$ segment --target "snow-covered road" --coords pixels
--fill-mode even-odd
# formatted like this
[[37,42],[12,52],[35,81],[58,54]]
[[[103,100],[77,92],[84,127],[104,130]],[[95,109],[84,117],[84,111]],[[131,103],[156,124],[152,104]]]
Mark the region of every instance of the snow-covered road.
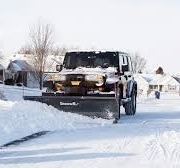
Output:
[[[92,120],[87,118],[71,115],[68,117],[64,115],[58,118],[60,122],[58,127],[54,124],[55,129],[51,132],[41,137],[21,144],[17,146],[12,146],[0,150],[0,168],[24,168],[28,167],[49,168],[107,168],[111,167],[113,168],[126,167],[130,168],[135,167],[147,167],[151,168],[158,167],[176,168],[180,167],[180,98],[178,95],[168,94],[162,94],[160,100],[154,99],[154,95],[147,98],[142,98],[138,99],[137,114],[134,116],[126,116],[122,114],[121,120],[118,124],[114,124],[110,121],[98,120]],[[66,118],[66,122],[62,125],[70,128],[60,127],[63,118]],[[46,116],[42,119],[46,120]],[[54,119],[52,115],[50,119]]]

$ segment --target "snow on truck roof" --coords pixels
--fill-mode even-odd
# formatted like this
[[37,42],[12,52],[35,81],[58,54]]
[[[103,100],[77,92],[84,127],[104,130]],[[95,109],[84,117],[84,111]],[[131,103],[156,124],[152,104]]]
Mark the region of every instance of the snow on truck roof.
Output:
[[110,50],[105,51],[101,50],[103,51],[95,51],[87,50],[75,51],[71,50],[73,51],[69,51],[65,53],[93,53],[97,54],[102,53],[117,53],[130,55],[128,53],[120,51],[108,51]]

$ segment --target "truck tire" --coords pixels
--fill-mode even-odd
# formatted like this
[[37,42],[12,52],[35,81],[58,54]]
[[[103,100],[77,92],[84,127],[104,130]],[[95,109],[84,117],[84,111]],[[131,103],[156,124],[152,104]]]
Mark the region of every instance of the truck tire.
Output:
[[135,88],[133,88],[131,96],[131,101],[129,102],[124,105],[125,110],[125,114],[128,115],[134,115],[136,112],[136,95],[137,97],[136,93]]

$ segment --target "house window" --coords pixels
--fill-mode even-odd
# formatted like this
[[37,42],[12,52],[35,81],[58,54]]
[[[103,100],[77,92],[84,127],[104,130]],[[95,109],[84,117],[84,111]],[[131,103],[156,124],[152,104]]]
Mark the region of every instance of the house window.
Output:
[[154,89],[158,89],[158,85],[154,85]]
[[152,90],[153,89],[153,85],[149,85],[149,89]]
[[169,85],[168,88],[168,90],[172,91],[176,90],[176,86],[172,85]]

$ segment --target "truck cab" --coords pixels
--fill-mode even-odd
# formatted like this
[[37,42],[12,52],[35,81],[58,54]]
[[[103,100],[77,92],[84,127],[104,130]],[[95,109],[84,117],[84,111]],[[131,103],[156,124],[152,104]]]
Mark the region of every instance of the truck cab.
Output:
[[98,93],[97,94],[103,93],[110,94],[115,91],[115,86],[119,83],[127,84],[127,81],[131,80],[133,75],[131,60],[130,56],[128,54],[120,52],[70,52],[66,53],[64,61],[62,65],[57,66],[57,70],[59,71],[55,78],[58,88],[55,87],[56,91],[60,91],[66,95],[68,94],[75,95],[86,95]]

